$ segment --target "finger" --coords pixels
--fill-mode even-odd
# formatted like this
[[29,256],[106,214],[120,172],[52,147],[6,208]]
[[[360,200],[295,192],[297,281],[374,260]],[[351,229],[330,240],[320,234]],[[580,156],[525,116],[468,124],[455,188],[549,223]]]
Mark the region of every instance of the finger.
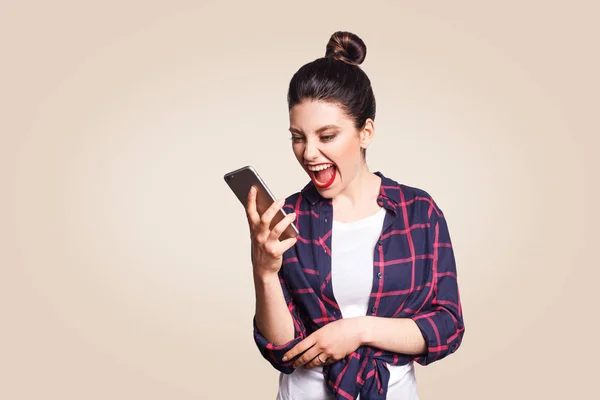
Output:
[[246,208],[248,220],[251,225],[257,225],[260,221],[260,217],[257,211],[256,206],[256,194],[257,190],[253,185],[248,193],[247,200]]
[[309,349],[301,356],[295,361],[293,366],[294,368],[298,368],[304,365],[309,363],[314,360],[316,356],[322,352],[322,349],[317,345],[315,345]]
[[293,237],[284,240],[280,242],[277,246],[276,251],[280,254],[282,254],[294,245],[297,241],[297,237]]
[[325,354],[326,353],[320,352],[322,353],[317,354],[317,356],[307,364],[306,363],[305,369],[309,369],[320,366],[328,365],[329,360]]
[[296,345],[284,355],[283,360],[284,362],[292,359],[298,355],[304,352],[315,344],[314,339],[311,334],[309,336]]
[[327,358],[326,362],[322,365],[324,366],[333,364],[333,363],[337,361],[331,356],[332,357]]
[[278,240],[287,227],[294,221],[296,217],[296,213],[291,213],[287,215],[281,220],[281,221],[274,226],[271,232],[270,237],[271,240]]
[[263,225],[263,227],[269,228],[272,220],[274,216],[279,210],[279,209],[283,207],[285,201],[284,199],[280,199],[280,200],[273,202],[269,207],[264,213],[261,218],[261,222]]

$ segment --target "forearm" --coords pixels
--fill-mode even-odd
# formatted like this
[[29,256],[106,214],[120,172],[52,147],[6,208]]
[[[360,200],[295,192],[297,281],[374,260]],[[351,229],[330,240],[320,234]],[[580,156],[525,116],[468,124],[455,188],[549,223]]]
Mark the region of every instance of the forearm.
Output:
[[426,343],[419,328],[413,320],[409,318],[391,318],[381,317],[365,316],[361,318],[360,325],[362,329],[362,343],[379,349],[397,353],[412,355],[416,355],[425,353],[427,348]]
[[267,340],[275,345],[281,345],[293,340],[295,331],[292,317],[286,303],[282,288],[277,274],[263,276],[255,275],[254,281],[256,300],[255,318],[258,329]]

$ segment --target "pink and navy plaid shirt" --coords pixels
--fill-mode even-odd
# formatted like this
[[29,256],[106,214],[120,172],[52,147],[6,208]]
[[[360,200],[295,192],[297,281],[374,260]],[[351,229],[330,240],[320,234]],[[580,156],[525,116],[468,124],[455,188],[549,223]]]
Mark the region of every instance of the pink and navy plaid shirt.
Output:
[[[392,318],[412,318],[420,329],[428,346],[425,354],[415,356],[385,351],[369,346],[362,346],[342,360],[322,368],[327,386],[336,399],[354,399],[360,394],[362,400],[386,399],[389,375],[386,364],[403,365],[413,360],[422,365],[439,360],[454,352],[460,345],[465,331],[458,287],[455,260],[447,223],[441,210],[429,194],[423,190],[400,184],[376,172],[382,179],[381,189],[376,202],[387,210],[380,239],[374,249],[373,284],[368,307],[368,315]],[[282,363],[283,355],[310,334],[328,323],[343,318],[333,293],[331,267],[332,201],[321,197],[311,181],[299,192],[286,199],[285,210],[298,214],[295,223],[300,233],[297,243],[285,253],[279,275],[284,295],[294,322],[295,338],[282,346],[269,343],[259,331],[254,320],[254,339],[262,355],[278,370],[287,374],[293,373],[293,359]]]

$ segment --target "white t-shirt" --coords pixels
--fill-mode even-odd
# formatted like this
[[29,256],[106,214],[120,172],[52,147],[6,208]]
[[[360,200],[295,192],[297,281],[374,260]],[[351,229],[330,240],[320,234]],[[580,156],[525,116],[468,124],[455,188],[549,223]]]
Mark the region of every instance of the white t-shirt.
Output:
[[[386,213],[385,209],[381,208],[376,214],[347,224],[333,220],[332,243],[332,285],[335,297],[344,318],[349,318],[367,315],[368,304],[373,284],[373,252],[382,230],[383,223]],[[327,390],[321,366],[307,370],[301,367],[297,369],[291,374],[280,374],[277,400],[330,400],[335,397]],[[390,375],[387,400],[418,400],[413,362],[402,366],[388,365]]]

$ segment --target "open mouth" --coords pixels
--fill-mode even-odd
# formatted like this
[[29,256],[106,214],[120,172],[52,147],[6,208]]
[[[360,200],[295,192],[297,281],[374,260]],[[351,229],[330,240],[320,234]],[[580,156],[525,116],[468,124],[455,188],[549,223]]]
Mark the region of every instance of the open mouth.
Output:
[[309,173],[315,185],[319,188],[323,189],[327,188],[332,185],[336,177],[337,173],[337,169],[334,164],[326,163],[328,164],[310,165],[308,167]]

